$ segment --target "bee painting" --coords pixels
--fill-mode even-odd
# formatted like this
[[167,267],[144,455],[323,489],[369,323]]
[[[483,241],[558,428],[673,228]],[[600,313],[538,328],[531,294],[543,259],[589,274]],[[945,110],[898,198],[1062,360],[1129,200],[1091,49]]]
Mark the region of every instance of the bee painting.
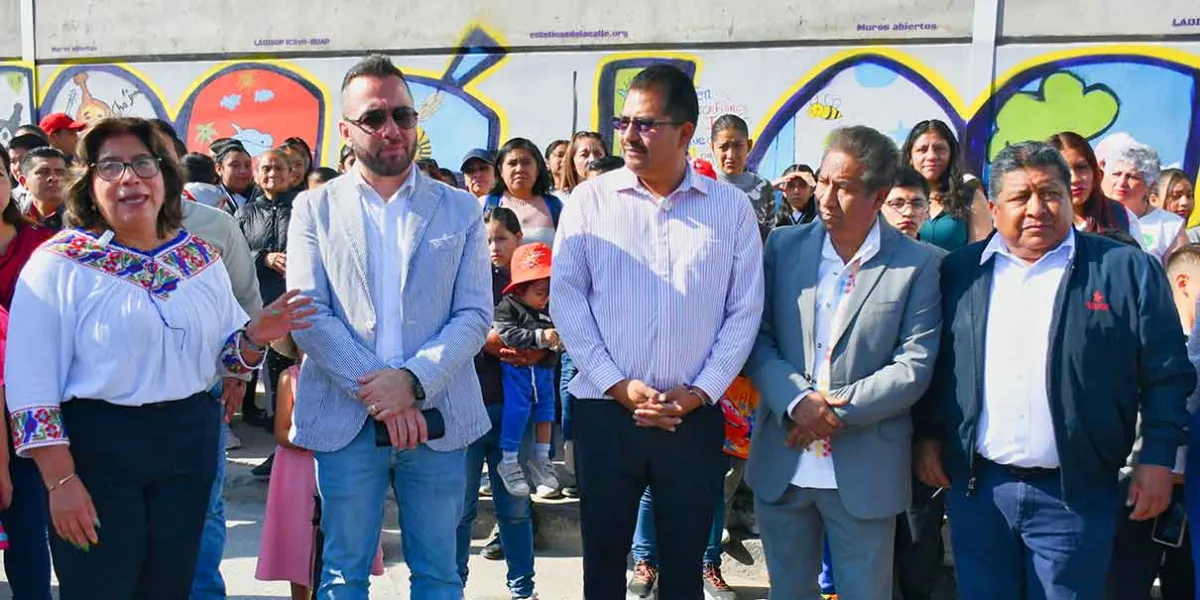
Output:
[[841,99],[826,95],[819,100],[815,99],[809,104],[808,113],[811,118],[821,120],[836,120],[841,119],[843,115],[840,109]]

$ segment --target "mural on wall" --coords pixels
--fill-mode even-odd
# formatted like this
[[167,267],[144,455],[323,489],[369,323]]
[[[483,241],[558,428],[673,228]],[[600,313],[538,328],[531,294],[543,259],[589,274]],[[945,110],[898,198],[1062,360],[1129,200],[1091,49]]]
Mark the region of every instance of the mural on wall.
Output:
[[159,94],[148,80],[128,67],[117,65],[88,64],[67,66],[60,69],[49,79],[50,83],[42,95],[39,104],[39,113],[43,115],[55,112],[63,112],[80,121],[91,123],[107,117],[119,117],[168,118]]
[[291,137],[300,137],[320,154],[325,129],[327,94],[315,84],[289,68],[276,64],[249,62],[221,67],[200,82],[183,103],[175,124],[190,151],[205,152],[214,140],[224,138],[239,139],[253,158]]
[[1069,129],[1094,142],[1120,131],[1158,150],[1163,166],[1176,166],[1194,175],[1200,162],[1200,116],[1197,102],[1200,98],[1200,56],[1163,49],[1127,47],[1066,52],[1040,57],[1017,66],[999,80],[991,100],[982,104],[969,123],[965,136],[972,169],[984,173],[992,157],[1007,144],[1032,140],[1044,140],[1055,133]]
[[[595,84],[596,94],[596,106],[593,123],[593,131],[600,133],[605,140],[610,140],[612,155],[620,155],[621,151],[619,138],[613,128],[611,122],[613,117],[621,114],[630,84],[635,76],[647,67],[657,64],[669,64],[680,69],[696,79],[698,75],[698,60],[689,55],[664,53],[648,55],[633,55],[621,54],[613,55],[601,61],[597,67]],[[693,151],[697,144],[693,139]]]
[[0,144],[6,145],[11,140],[16,129],[22,124],[32,122],[34,114],[34,94],[32,88],[32,71],[28,67],[17,64],[0,64],[0,120]]
[[960,132],[964,125],[955,106],[942,90],[948,88],[934,73],[899,53],[889,51],[849,52],[819,66],[800,80],[764,119],[748,163],[765,177],[776,177],[792,164],[805,163],[815,169],[819,164],[827,136],[836,128],[851,125],[867,125],[884,132],[900,146],[912,127],[922,120],[941,119]]

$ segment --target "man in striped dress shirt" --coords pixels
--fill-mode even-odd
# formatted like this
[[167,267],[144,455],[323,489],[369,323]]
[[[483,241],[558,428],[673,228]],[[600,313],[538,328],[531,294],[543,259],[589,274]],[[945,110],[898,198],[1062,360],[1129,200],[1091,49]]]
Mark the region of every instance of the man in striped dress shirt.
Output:
[[614,118],[614,129],[620,133],[626,167],[577,186],[562,215],[555,250],[550,311],[579,371],[569,388],[579,401],[573,406],[581,498],[585,598],[623,598],[625,569],[641,494],[648,485],[656,503],[655,524],[661,549],[659,595],[664,600],[702,597],[701,563],[726,464],[722,456],[723,418],[715,403],[744,365],[756,334],[763,307],[762,249],[755,215],[745,194],[732,186],[700,177],[686,166],[686,152],[698,120],[698,103],[691,78],[673,67],[651,66],[632,80],[621,116]]

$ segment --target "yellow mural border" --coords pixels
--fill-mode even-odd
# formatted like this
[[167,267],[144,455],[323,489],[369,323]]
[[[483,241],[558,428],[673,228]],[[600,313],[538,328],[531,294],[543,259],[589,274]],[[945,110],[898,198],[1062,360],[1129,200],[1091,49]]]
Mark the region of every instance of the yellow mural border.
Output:
[[890,59],[907,67],[922,77],[945,97],[954,111],[961,117],[965,105],[959,92],[939,73],[912,55],[894,48],[886,47],[865,47],[844,50],[833,54],[817,63],[781,94],[767,109],[765,117],[758,120],[752,139],[759,140],[768,123],[783,110],[784,105],[809,83],[839,63],[851,58],[862,56],[878,56]]
[[597,64],[592,82],[592,93],[590,127],[590,131],[600,131],[600,117],[597,103],[602,75],[607,65],[624,60],[649,59],[661,58],[687,61],[695,64],[695,71],[692,82],[698,82],[704,67],[702,59],[698,56],[690,53],[669,51],[631,51],[606,54]]

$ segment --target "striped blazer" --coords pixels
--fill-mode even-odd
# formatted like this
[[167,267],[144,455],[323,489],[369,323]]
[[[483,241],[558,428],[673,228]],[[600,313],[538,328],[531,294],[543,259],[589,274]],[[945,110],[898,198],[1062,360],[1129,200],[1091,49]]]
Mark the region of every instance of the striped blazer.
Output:
[[[483,435],[490,428],[473,362],[491,328],[493,312],[490,261],[477,198],[430,179],[413,169],[414,185],[403,227],[409,236],[403,293],[405,363],[425,387],[428,408],[439,408],[446,421],[446,436],[427,444],[436,451],[459,450]],[[336,451],[353,440],[369,417],[364,405],[356,398],[359,377],[388,366],[375,355],[376,314],[369,289],[372,281],[360,196],[353,176],[337,178],[322,188],[301,194],[294,202],[289,230],[287,284],[313,299],[318,312],[311,320],[312,327],[292,335],[306,355],[299,377],[290,438],[296,445],[316,451]]]

